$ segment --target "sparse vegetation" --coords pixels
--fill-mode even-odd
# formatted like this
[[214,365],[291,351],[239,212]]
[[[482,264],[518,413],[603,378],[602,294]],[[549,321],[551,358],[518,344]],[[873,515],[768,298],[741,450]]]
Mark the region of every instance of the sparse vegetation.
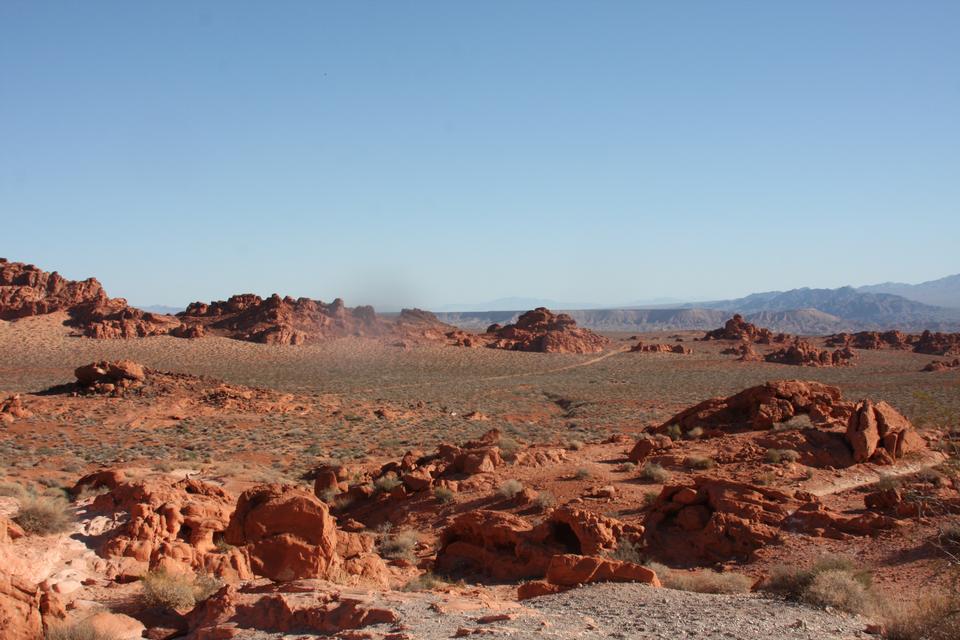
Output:
[[105,631],[100,631],[87,621],[82,621],[71,624],[64,623],[51,625],[47,630],[45,636],[45,640],[120,640],[116,634]]
[[381,532],[378,543],[378,550],[381,555],[387,558],[396,559],[402,559],[411,562],[415,561],[414,551],[419,541],[416,531],[404,530],[395,533],[389,528]]
[[48,535],[65,532],[71,529],[73,521],[68,504],[63,500],[52,498],[27,498],[21,501],[20,508],[13,520],[18,524],[28,533],[36,535]]
[[523,485],[519,480],[513,479],[504,481],[499,487],[498,494],[502,497],[508,499],[512,499],[518,495],[523,489]]
[[610,558],[617,560],[639,564],[643,563],[642,545],[625,538],[618,540],[616,549],[608,554]]
[[585,480],[591,477],[591,472],[587,469],[582,467],[578,468],[574,474],[574,478],[577,480]]
[[200,602],[208,598],[221,587],[221,582],[211,576],[174,573],[163,570],[155,570],[144,575],[141,580],[143,590],[142,595],[144,603],[148,606],[176,611],[180,611],[191,608]]
[[684,461],[684,465],[688,468],[700,470],[707,470],[713,468],[715,465],[715,461],[709,457],[697,456],[689,456]]
[[448,504],[454,500],[454,492],[446,487],[436,487],[433,492],[434,498],[441,504]]
[[444,586],[448,583],[441,578],[432,573],[428,572],[420,575],[410,580],[402,587],[402,591],[412,592],[427,591]]
[[641,478],[649,481],[662,484],[668,481],[671,474],[658,463],[646,463],[641,470],[640,475]]
[[658,563],[650,563],[648,566],[655,571],[664,587],[678,590],[702,593],[716,594],[749,592],[753,584],[753,579],[746,575],[733,572],[719,572],[706,569],[691,571],[673,569]]
[[695,427],[686,432],[685,437],[690,440],[696,440],[700,439],[703,435],[704,431],[701,427]]
[[923,597],[911,604],[886,606],[887,612],[885,616],[886,638],[890,640],[955,640],[960,637],[960,596],[954,592],[929,595]]
[[625,462],[618,465],[617,470],[621,472],[630,473],[635,471],[637,467],[636,463],[632,462]]
[[766,450],[765,457],[765,461],[772,464],[791,463],[796,462],[801,458],[800,453],[794,450],[786,449],[778,449],[772,448]]
[[540,491],[534,500],[534,505],[539,511],[544,511],[554,506],[556,499],[552,493],[548,491]]
[[374,482],[374,487],[379,492],[388,493],[403,483],[394,473],[390,472],[378,478]]
[[833,555],[820,558],[810,568],[780,567],[776,568],[763,586],[764,590],[780,594],[791,599],[822,607],[828,606],[854,613],[867,613],[871,607],[874,599],[872,591],[872,576],[868,571],[857,570],[855,561],[845,556]]

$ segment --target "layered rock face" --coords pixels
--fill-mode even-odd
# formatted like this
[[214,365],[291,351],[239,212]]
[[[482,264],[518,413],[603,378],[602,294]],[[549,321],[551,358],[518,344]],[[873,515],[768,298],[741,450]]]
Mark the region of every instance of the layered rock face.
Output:
[[692,353],[691,349],[681,344],[645,344],[639,342],[630,348],[630,352],[653,353],[663,353],[686,354]]
[[490,325],[484,336],[489,347],[511,350],[556,353],[597,353],[603,351],[609,340],[587,329],[577,327],[575,320],[567,314],[555,314],[546,308],[541,307],[521,314],[515,324],[502,325]]
[[846,539],[852,536],[867,535],[897,526],[893,518],[870,513],[854,516],[837,513],[826,509],[814,496],[801,492],[792,494],[735,481],[697,476],[692,485],[665,486],[644,522],[646,542],[657,549],[658,556],[679,561],[688,561],[692,558],[703,561],[720,561],[735,558],[746,559],[763,546],[780,542],[782,531],[794,531],[814,536]]
[[846,347],[832,351],[818,348],[803,340],[796,340],[790,346],[782,348],[765,356],[763,360],[767,362],[799,366],[849,366],[855,355],[851,349]]
[[863,462],[889,464],[911,452],[922,450],[926,445],[908,419],[887,403],[864,400],[858,403],[844,401],[838,388],[819,383],[793,380],[772,382],[747,389],[727,398],[715,398],[700,403],[677,414],[653,431],[660,435],[640,438],[628,457],[637,463],[672,446],[663,435],[676,425],[683,434],[695,428],[702,429],[704,438],[745,431],[770,431],[775,424],[785,422],[798,415],[807,415],[813,427],[769,434],[756,442],[767,448],[788,448],[798,451],[807,465],[844,467]]
[[193,337],[211,335],[267,344],[297,345],[331,338],[352,336],[365,337],[386,337],[402,340],[444,340],[453,327],[440,322],[432,313],[417,309],[405,309],[394,319],[379,317],[371,306],[348,308],[339,297],[331,303],[305,298],[281,297],[277,294],[265,299],[252,294],[233,295],[229,300],[209,303],[195,302],[177,316],[184,325],[173,334],[182,337]]
[[839,388],[811,381],[787,380],[770,382],[746,389],[730,397],[709,399],[680,412],[658,427],[656,431],[664,434],[671,425],[678,425],[684,433],[696,427],[704,429],[706,435],[718,435],[728,432],[770,429],[773,424],[786,421],[800,414],[809,415],[814,424],[836,424],[846,420],[853,408],[841,400],[842,396]]
[[500,580],[513,581],[528,579],[540,579],[520,588],[520,598],[559,592],[579,584],[601,581],[639,581],[660,586],[655,572],[632,563],[601,557],[626,542],[639,544],[643,536],[643,528],[570,506],[554,509],[543,522],[535,526],[522,517],[506,512],[479,510],[462,513],[444,530],[436,561],[436,570],[442,573],[469,570]]
[[727,321],[723,327],[707,332],[701,340],[731,340],[744,341],[749,343],[768,344],[776,342],[784,342],[788,337],[784,334],[775,334],[770,330],[745,321],[740,314],[736,314]]
[[253,575],[246,558],[237,549],[222,549],[217,545],[223,538],[234,503],[233,497],[217,486],[197,480],[188,479],[174,481],[166,477],[156,477],[129,482],[121,472],[105,471],[82,478],[72,490],[75,494],[86,488],[92,489],[105,488],[110,490],[96,497],[91,507],[93,511],[128,514],[127,521],[108,538],[97,552],[104,558],[128,558],[140,565],[142,570],[161,568],[175,572],[200,571],[228,579],[248,579]]
[[123,298],[110,299],[97,279],[92,278],[82,281],[69,281],[55,272],[47,273],[32,265],[13,262],[0,258],[0,319],[10,320],[64,311],[70,314],[68,325],[76,328],[81,336],[97,338],[118,338],[141,337],[164,334],[180,324],[175,318],[146,312],[130,307]]

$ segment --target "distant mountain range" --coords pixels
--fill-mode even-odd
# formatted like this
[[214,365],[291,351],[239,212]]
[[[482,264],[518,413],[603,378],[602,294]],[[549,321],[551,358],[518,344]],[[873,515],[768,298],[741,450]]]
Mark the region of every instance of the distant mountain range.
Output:
[[[909,331],[931,330],[960,331],[960,274],[917,285],[891,283],[858,288],[818,289],[806,288],[758,293],[737,299],[681,304],[655,308],[595,308],[565,309],[580,324],[599,331],[637,331],[704,329],[715,328],[734,313],[740,313],[749,321],[779,331],[810,335],[849,331],[897,329]],[[442,321],[471,330],[481,330],[493,323],[513,322],[519,313],[534,306],[549,306],[548,305],[516,305],[514,310],[483,311],[479,310],[441,312],[437,314]],[[552,309],[564,309],[563,305],[554,305]],[[941,302],[937,306],[923,300]]]
[[891,282],[860,287],[856,290],[867,293],[883,293],[901,296],[910,300],[932,305],[950,308],[960,308],[960,273],[935,280],[925,282],[915,285]]

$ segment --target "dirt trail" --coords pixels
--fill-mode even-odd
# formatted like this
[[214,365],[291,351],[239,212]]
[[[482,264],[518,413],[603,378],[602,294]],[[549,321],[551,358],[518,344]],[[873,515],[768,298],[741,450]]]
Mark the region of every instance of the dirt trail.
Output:
[[860,464],[853,467],[841,477],[826,480],[823,486],[811,488],[805,487],[806,491],[816,496],[821,497],[838,493],[863,486],[874,484],[884,477],[899,477],[913,474],[941,463],[947,458],[939,452],[929,451],[917,458],[902,462],[894,466],[881,466],[869,464]]

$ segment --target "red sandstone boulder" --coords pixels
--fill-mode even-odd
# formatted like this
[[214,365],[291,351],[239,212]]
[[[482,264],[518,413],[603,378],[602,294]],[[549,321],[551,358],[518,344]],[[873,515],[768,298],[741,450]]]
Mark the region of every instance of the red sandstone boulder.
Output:
[[146,379],[147,375],[146,369],[141,364],[128,360],[120,360],[116,361],[101,361],[78,367],[74,372],[79,387],[86,393],[113,394],[117,395],[121,394],[127,389],[140,386]]
[[639,342],[630,348],[630,352],[659,353],[690,354],[693,351],[681,344],[645,344]]
[[868,399],[857,404],[848,422],[846,436],[852,448],[855,462],[875,462],[890,463],[906,454],[923,448],[923,440],[915,431],[911,422],[889,404],[882,401],[875,404]]
[[771,382],[747,389],[727,398],[716,398],[704,401],[677,414],[655,429],[664,434],[671,425],[678,425],[684,433],[696,427],[704,429],[706,435],[719,435],[726,432],[770,429],[775,423],[780,423],[801,414],[807,414],[814,424],[833,424],[845,421],[852,411],[852,405],[843,401],[840,389],[820,383],[793,380]]
[[373,550],[373,539],[369,536],[338,531],[327,505],[312,494],[297,487],[273,484],[260,486],[242,493],[225,533],[225,541],[235,546],[248,561],[252,572],[278,582],[285,582],[307,578],[337,579],[346,574],[356,578],[381,583],[386,583],[387,570]]
[[960,357],[951,361],[933,361],[924,367],[921,371],[926,372],[940,372],[960,368]]
[[644,436],[640,437],[628,455],[629,460],[637,464],[643,463],[646,459],[655,454],[661,453],[673,447],[673,441],[668,437],[661,435],[652,436]]
[[760,327],[745,321],[741,315],[737,314],[726,322],[724,327],[707,332],[701,340],[736,340],[750,343],[769,344],[773,342],[783,342],[787,339],[785,334],[774,335],[769,329]]
[[34,415],[23,404],[21,396],[18,393],[3,400],[0,400],[0,423],[11,423],[18,419],[28,418]]
[[44,629],[41,611],[41,595],[39,589],[17,577],[0,570],[0,627],[4,640],[41,640],[44,636]]
[[231,637],[243,629],[272,633],[318,634],[330,635],[375,624],[393,623],[399,620],[394,612],[374,606],[358,598],[349,598],[335,592],[321,590],[322,585],[315,585],[308,582],[300,585],[277,586],[269,589],[225,587],[195,608],[188,616],[189,634],[185,637],[189,640],[220,640]]
[[847,347],[831,352],[827,350],[817,348],[805,341],[797,339],[789,346],[780,349],[765,356],[764,361],[774,363],[801,366],[843,366],[850,365],[855,354]]
[[237,549],[220,549],[217,543],[222,540],[234,503],[233,498],[218,486],[191,479],[176,481],[162,475],[135,481],[124,482],[122,473],[106,471],[84,477],[71,491],[76,495],[86,488],[108,487],[109,491],[96,497],[90,507],[93,511],[128,514],[126,521],[101,546],[97,553],[106,558],[130,558],[143,565],[143,569],[161,568],[176,572],[199,571],[232,580],[249,578],[253,575],[245,557]]
[[509,324],[504,326],[496,325],[489,327],[484,337],[489,347],[511,350],[559,353],[597,353],[603,351],[609,341],[605,338],[587,329],[577,327],[573,318],[566,314],[555,314],[542,306],[521,315],[515,324]]

